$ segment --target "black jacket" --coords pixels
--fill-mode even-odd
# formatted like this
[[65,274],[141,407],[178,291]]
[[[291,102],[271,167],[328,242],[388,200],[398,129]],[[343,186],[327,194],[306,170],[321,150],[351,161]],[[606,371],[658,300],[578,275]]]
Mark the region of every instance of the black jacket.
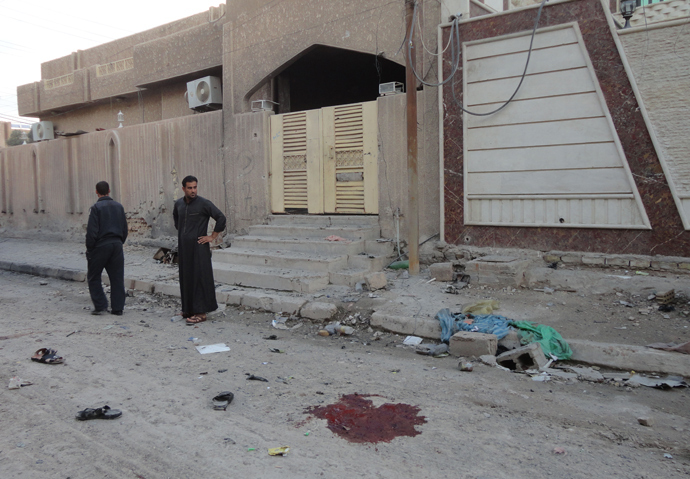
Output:
[[97,247],[107,244],[119,242],[124,243],[128,234],[128,227],[124,209],[122,205],[108,196],[103,196],[90,208],[86,236],[86,247],[88,252]]

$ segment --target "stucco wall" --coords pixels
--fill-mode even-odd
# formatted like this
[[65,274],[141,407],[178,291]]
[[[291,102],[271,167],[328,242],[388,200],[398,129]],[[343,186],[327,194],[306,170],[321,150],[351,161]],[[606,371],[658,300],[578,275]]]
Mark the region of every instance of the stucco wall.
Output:
[[661,149],[660,154],[667,164],[670,178],[681,201],[686,218],[690,218],[690,124],[687,119],[690,105],[690,31],[687,27],[688,18],[681,22],[654,26],[659,28],[646,29],[642,28],[621,32],[619,36],[629,63],[634,73],[635,79]]
[[24,230],[41,230],[47,233],[83,234],[83,228],[88,218],[88,209],[95,201],[95,184],[102,179],[110,182],[113,197],[122,202],[128,215],[131,230],[142,236],[175,235],[172,219],[172,206],[175,199],[181,197],[180,180],[191,173],[199,178],[199,193],[225,210],[225,188],[222,180],[224,172],[221,152],[222,140],[222,112],[212,112],[187,117],[110,130],[22,146],[0,149],[0,196],[2,208],[0,215],[0,228]]

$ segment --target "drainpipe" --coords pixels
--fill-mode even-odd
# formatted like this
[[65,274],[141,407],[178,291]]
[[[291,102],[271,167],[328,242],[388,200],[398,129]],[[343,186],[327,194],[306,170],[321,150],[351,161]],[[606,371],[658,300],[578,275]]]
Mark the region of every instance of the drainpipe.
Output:
[[416,53],[413,38],[409,36],[412,29],[412,23],[415,0],[405,0],[407,37],[405,46],[406,56],[406,98],[407,140],[408,154],[407,158],[408,180],[408,242],[409,274],[414,275],[419,275],[419,219],[418,196],[418,156],[417,101],[416,80],[413,70]]

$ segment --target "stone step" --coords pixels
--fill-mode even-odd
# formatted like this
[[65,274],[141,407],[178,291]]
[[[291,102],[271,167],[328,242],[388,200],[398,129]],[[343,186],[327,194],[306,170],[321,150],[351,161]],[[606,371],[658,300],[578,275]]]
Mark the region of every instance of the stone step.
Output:
[[368,272],[379,271],[383,270],[390,262],[390,256],[386,255],[379,255],[360,254],[349,256],[346,267],[350,269],[359,270],[363,270]]
[[308,225],[320,227],[343,226],[357,225],[364,226],[378,226],[378,215],[278,215],[274,214],[269,216],[268,221],[269,225]]
[[365,251],[371,254],[378,255],[393,256],[396,250],[394,242],[388,241],[366,240],[365,245]]
[[335,241],[327,241],[322,238],[285,238],[261,236],[237,236],[233,241],[233,247],[237,247],[245,249],[266,250],[285,252],[300,252],[317,254],[336,255],[354,255],[364,251],[365,240],[354,240],[349,242]]
[[358,225],[346,226],[332,226],[328,227],[308,225],[272,225],[257,225],[248,227],[248,234],[251,236],[266,236],[288,238],[323,238],[333,235],[348,239],[360,239],[369,240],[379,238],[381,229],[377,226],[362,226]]
[[345,286],[354,287],[359,282],[364,280],[365,276],[371,272],[370,270],[349,268],[342,270],[329,273],[329,280],[331,284]]
[[262,266],[241,265],[218,262],[213,260],[214,280],[226,284],[265,289],[311,293],[327,287],[329,283],[329,273],[297,270]]
[[[327,255],[289,251],[277,251],[261,249],[233,247],[227,249],[214,251],[213,256],[213,261],[221,263],[257,266],[265,266],[275,268],[328,272],[348,268],[348,255]],[[367,255],[362,257],[368,259]]]

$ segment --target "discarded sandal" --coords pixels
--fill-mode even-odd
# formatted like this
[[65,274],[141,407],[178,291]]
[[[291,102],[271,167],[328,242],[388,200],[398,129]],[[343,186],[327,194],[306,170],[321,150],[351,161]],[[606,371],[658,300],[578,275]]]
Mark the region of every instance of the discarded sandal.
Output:
[[192,325],[197,324],[203,322],[207,320],[206,314],[196,314],[186,319],[186,324],[188,325]]
[[120,417],[122,414],[121,410],[113,409],[106,405],[101,408],[87,408],[77,413],[76,418],[78,420],[103,419],[114,419]]
[[231,403],[234,397],[233,392],[225,391],[220,393],[215,397],[213,399],[213,405],[215,410],[226,410],[227,406]]
[[64,362],[63,358],[57,355],[57,350],[46,348],[41,348],[35,352],[31,359],[33,361],[49,364],[60,364]]

